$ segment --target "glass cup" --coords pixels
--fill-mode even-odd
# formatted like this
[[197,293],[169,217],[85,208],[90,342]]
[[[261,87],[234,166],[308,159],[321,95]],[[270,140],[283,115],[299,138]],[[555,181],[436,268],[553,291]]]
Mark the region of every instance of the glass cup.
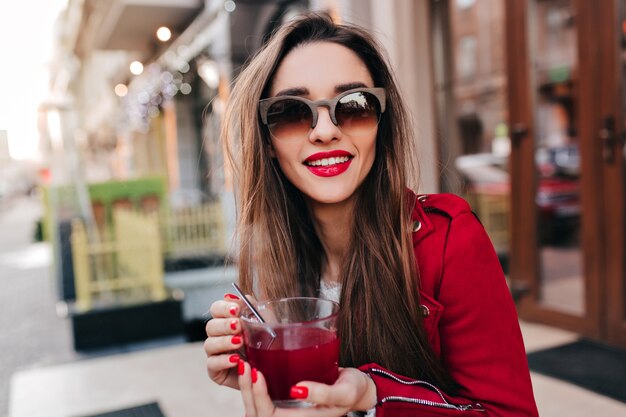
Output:
[[244,308],[241,315],[247,359],[251,365],[263,373],[267,382],[269,395],[276,406],[286,408],[299,408],[311,406],[308,402],[291,398],[290,393],[291,387],[302,381],[314,381],[332,385],[338,377],[339,340],[337,334],[336,322],[339,309],[338,303],[324,299],[308,297],[292,297],[258,303],[256,308],[264,322],[260,322],[249,308]]

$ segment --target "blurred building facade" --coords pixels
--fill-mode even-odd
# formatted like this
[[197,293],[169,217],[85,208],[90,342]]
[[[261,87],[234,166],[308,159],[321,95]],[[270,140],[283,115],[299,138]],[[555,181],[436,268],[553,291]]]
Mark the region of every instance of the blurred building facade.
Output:
[[10,151],[9,140],[9,132],[6,130],[0,130],[0,209],[4,201],[7,201],[13,197],[29,193],[35,188],[38,181],[36,169],[36,164],[31,161],[26,161],[16,160],[12,155]]
[[[336,19],[354,22],[372,30],[385,46],[415,121],[417,145],[421,155],[421,192],[447,191],[465,195],[480,216],[499,253],[524,317],[573,330],[589,337],[626,347],[625,242],[623,120],[623,89],[624,1],[588,2],[581,0],[398,0],[383,2],[376,0],[170,0],[70,0],[58,24],[58,49],[52,72],[50,100],[42,108],[42,138],[55,178],[61,183],[83,178],[84,183],[159,175],[165,178],[171,204],[184,206],[219,198],[233,193],[219,143],[220,119],[232,80],[246,60],[281,21],[305,9],[326,10]],[[160,27],[168,27],[171,37],[160,41],[155,34]]]

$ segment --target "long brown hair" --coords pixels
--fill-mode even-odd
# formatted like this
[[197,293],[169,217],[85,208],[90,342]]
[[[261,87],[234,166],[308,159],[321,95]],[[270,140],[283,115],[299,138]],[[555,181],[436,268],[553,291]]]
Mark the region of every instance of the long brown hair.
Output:
[[287,179],[269,153],[269,135],[258,119],[258,101],[267,94],[274,74],[284,57],[297,46],[314,42],[333,42],[344,46],[355,52],[366,65],[377,87],[385,87],[387,94],[387,107],[378,127],[375,161],[371,170],[357,193],[350,248],[342,266],[341,308],[338,329],[342,342],[340,366],[358,366],[372,361],[405,376],[424,379],[450,389],[452,384],[447,372],[430,347],[422,323],[419,307],[418,276],[411,237],[410,216],[414,202],[412,193],[407,193],[407,187],[415,185],[413,175],[417,172],[411,125],[392,74],[380,47],[368,32],[356,26],[335,24],[327,15],[309,13],[280,27],[239,75],[225,114],[223,134],[236,175],[238,212],[238,264],[240,284],[245,291],[253,291],[261,298],[276,298],[294,295],[317,295],[325,256],[303,195]]

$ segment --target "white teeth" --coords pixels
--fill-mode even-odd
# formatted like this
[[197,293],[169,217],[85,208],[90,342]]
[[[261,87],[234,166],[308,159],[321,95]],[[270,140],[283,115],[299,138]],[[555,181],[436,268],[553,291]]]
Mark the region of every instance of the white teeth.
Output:
[[306,164],[310,166],[326,166],[338,164],[347,162],[350,158],[346,156],[341,156],[343,157],[338,157],[324,158],[319,160],[307,161]]

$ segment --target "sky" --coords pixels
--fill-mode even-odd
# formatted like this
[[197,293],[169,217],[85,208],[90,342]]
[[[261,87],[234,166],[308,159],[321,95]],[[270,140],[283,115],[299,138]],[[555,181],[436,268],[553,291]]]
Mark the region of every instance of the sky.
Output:
[[10,155],[17,159],[35,159],[37,155],[38,138],[37,123],[37,106],[46,97],[48,82],[47,66],[52,49],[52,38],[54,19],[66,4],[68,0],[41,0],[17,1],[1,0],[0,5],[0,130],[8,130],[9,148]]

